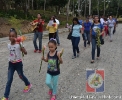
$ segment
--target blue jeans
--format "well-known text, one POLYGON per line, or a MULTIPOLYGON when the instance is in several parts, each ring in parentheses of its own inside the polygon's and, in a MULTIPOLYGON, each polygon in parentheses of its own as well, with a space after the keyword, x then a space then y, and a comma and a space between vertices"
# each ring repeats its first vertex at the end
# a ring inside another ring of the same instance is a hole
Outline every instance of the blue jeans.
POLYGON ((79 47, 78 46, 80 41, 80 37, 75 37, 71 36, 73 37, 71 38, 73 50, 74 56, 76 56, 76 50, 78 54, 79 52, 79 47))
POLYGON ((10 93, 10 90, 13 79, 14 72, 17 71, 18 74, 21 80, 22 79, 23 80, 26 86, 30 85, 30 83, 26 77, 24 76, 23 71, 23 66, 22 62, 14 63, 9 62, 8 73, 8 79, 5 90, 4 97, 8 98, 10 93))
POLYGON ((92 38, 92 60, 95 60, 95 51, 97 45, 97 58, 98 57, 100 57, 100 47, 98 47, 96 41, 96 39, 94 38, 92 38))
POLYGON ((56 36, 57 44, 60 44, 58 32, 58 31, 57 29, 56 36))
POLYGON ((46 78, 46 84, 49 88, 50 89, 52 90, 53 95, 56 95, 57 94, 57 90, 58 84, 59 75, 53 76, 47 73, 46 78))
POLYGON ((86 41, 88 41, 87 45, 88 43, 90 46, 90 31, 85 30, 84 33, 84 47, 86 47, 86 41))
POLYGON ((33 43, 34 45, 35 50, 42 50, 42 39, 43 33, 39 32, 35 32, 34 35, 33 43), (36 40, 37 42, 37 37, 39 41, 39 49, 37 45, 37 44, 36 40))

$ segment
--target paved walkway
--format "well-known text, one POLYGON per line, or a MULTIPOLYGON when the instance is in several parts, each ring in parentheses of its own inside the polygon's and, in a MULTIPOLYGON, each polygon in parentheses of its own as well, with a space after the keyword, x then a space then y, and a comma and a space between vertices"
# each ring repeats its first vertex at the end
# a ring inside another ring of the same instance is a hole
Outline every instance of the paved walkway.
MULTIPOLYGON (((66 39, 68 34, 68 32, 61 33, 59 36, 60 36, 61 46, 58 47, 58 50, 61 50, 61 48, 64 48, 64 52, 63 57, 64 62, 61 66, 61 74, 59 80, 59 86, 57 100, 118 100, 122 100, 122 97, 119 99, 120 98, 115 99, 111 98, 109 99, 104 97, 100 99, 101 98, 91 99, 86 97, 83 99, 79 99, 81 98, 77 96, 92 96, 96 97, 101 96, 122 96, 122 89, 121 87, 122 83, 122 73, 121 75, 122 67, 122 34, 121 29, 122 31, 122 26, 120 23, 117 28, 117 32, 115 34, 113 38, 113 42, 109 43, 109 37, 105 37, 105 45, 101 46, 101 59, 96 61, 94 64, 90 64, 91 56, 91 47, 86 49, 85 51, 83 48, 83 42, 81 37, 81 41, 79 45, 80 49, 80 57, 72 60, 71 58, 72 56, 72 50, 71 41, 70 41, 66 39), (86 82, 86 69, 89 69, 87 68, 95 69, 99 68, 105 70, 105 92, 101 93, 87 93, 85 88, 86 82), (70 97, 74 96, 74 98, 70 97)), ((39 68, 40 64, 41 54, 35 53, 33 53, 33 47, 32 38, 29 38, 28 40, 24 42, 24 44, 28 52, 28 55, 24 57, 24 62, 23 60, 25 74, 33 85, 33 86, 29 93, 22 93, 24 86, 23 82, 20 80, 16 72, 15 73, 10 95, 10 100, 49 100, 49 96, 47 95, 48 89, 46 85, 45 84, 45 80, 47 65, 47 63, 43 62, 41 73, 39 73, 39 68)), ((8 58, 8 53, 6 40, 5 39, 3 43, 1 39, 0 40, 0 97, 2 97, 4 93, 5 85, 7 80, 7 76, 8 58)), ((45 38, 43 40, 43 44, 47 44, 48 40, 49 39, 45 38)), ((48 49, 46 49, 46 54, 48 51, 48 49)))

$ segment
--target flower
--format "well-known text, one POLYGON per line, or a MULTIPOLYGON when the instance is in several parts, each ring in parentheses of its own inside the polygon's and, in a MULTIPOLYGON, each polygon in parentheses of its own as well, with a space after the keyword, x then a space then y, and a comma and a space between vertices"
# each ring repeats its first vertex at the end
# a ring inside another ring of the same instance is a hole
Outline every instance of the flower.
MULTIPOLYGON (((22 42, 26 40, 26 37, 24 36, 20 36, 16 38, 15 39, 16 43, 20 45, 20 48, 24 47, 22 46, 22 42)), ((24 53, 22 51, 22 57, 24 57, 24 53)))
POLYGON ((16 43, 20 44, 20 42, 22 42, 26 40, 26 37, 24 36, 20 36, 16 38, 15 39, 16 43))
MULTIPOLYGON (((44 58, 44 52, 46 48, 45 44, 42 49, 42 55, 44 58)), ((42 60, 41 60, 39 72, 40 73, 42 65, 42 60)))

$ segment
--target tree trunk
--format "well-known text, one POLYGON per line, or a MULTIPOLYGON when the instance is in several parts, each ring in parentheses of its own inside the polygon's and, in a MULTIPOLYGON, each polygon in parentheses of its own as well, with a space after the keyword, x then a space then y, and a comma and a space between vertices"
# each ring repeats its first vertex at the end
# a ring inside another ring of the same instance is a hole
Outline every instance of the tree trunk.
POLYGON ((33 5, 33 0, 32 1, 32 10, 34 10, 33 5))
POLYGON ((69 18, 69 10, 70 0, 69 0, 67 6, 67 22, 69 18))
POLYGON ((44 12, 45 14, 46 4, 46 0, 44 0, 44 12))
POLYGON ((28 5, 27 0, 25 0, 25 4, 22 5, 24 5, 23 9, 24 8, 25 17, 27 18, 28 9, 28 5))
POLYGON ((80 16, 80 10, 81 12, 80 7, 80 1, 82 0, 78 0, 78 16, 80 16))
POLYGON ((85 0, 85 6, 84 17, 86 17, 86 11, 87 1, 85 0))
POLYGON ((30 0, 28 0, 28 11, 30 8, 30 0))
POLYGON ((89 15, 91 15, 91 0, 89 0, 89 15))
POLYGON ((99 0, 98 1, 97 9, 98 15, 99 17, 99 0))

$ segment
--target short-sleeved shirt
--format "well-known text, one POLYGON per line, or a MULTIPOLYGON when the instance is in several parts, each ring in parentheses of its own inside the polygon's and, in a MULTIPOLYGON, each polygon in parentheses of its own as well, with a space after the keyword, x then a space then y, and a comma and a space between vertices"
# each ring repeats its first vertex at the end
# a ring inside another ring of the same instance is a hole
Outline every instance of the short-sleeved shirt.
POLYGON ((99 24, 93 24, 92 29, 92 35, 95 36, 96 36, 97 32, 96 31, 97 28, 100 29, 101 32, 103 30, 103 26, 100 22, 99 24))
POLYGON ((90 31, 91 25, 91 23, 89 22, 84 22, 84 26, 85 30, 84 28, 85 31, 90 31))
POLYGON ((8 44, 9 56, 9 61, 14 62, 18 62, 22 61, 21 54, 20 46, 21 45, 17 44, 14 45, 8 44))
POLYGON ((80 37, 80 31, 82 27, 83 26, 78 24, 73 26, 72 36, 75 37, 80 37))
POLYGON ((60 70, 58 62, 59 60, 58 61, 57 50, 55 54, 53 55, 55 56, 50 56, 50 51, 48 54, 48 64, 47 73, 51 75, 59 75, 60 74, 60 70))
POLYGON ((43 32, 43 27, 42 23, 40 23, 40 20, 41 19, 34 20, 35 24, 37 22, 41 24, 38 25, 38 28, 35 29, 39 32, 43 32))
POLYGON ((109 28, 110 27, 114 27, 115 21, 114 20, 110 20, 109 18, 108 23, 109 28))

